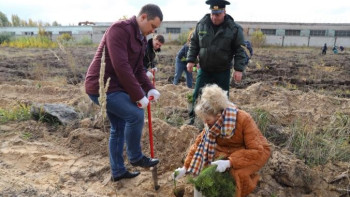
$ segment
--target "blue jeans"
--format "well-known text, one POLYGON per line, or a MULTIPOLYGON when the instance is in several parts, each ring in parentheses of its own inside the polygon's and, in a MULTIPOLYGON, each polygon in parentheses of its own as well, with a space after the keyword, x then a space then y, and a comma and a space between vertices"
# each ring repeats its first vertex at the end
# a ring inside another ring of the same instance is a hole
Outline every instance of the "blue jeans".
MULTIPOLYGON (((124 92, 115 92, 107 94, 107 113, 111 126, 110 130, 109 145, 109 156, 110 160, 111 172, 113 177, 117 177, 123 175, 127 171, 124 164, 123 151, 125 141, 126 145, 127 156, 130 162, 136 162, 140 160, 143 156, 140 143, 141 141, 142 131, 144 124, 144 110, 137 107, 136 103, 132 102, 128 94, 124 92)), ((98 96, 94 95, 89 95, 90 99, 95 103, 98 104, 98 96)))
POLYGON ((187 87, 192 88, 193 77, 192 76, 192 72, 188 72, 187 69, 187 63, 183 61, 182 61, 178 58, 176 58, 175 67, 175 74, 173 84, 178 86, 179 80, 181 77, 183 72, 187 73, 186 74, 186 79, 187 87))

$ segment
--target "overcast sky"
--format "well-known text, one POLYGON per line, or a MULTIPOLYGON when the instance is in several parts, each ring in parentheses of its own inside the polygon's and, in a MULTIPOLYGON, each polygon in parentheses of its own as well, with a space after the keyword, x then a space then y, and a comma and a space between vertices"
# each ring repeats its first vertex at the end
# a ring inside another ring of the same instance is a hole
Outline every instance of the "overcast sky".
MULTIPOLYGON (((164 17, 164 21, 197 21, 209 12, 209 5, 205 5, 205 0, 153 0, 148 1, 142 0, 57 0, 0 0, 0 9, 11 21, 11 15, 16 14, 22 19, 28 20, 30 18, 35 21, 40 21, 52 23, 54 20, 63 25, 76 25, 81 21, 104 22, 113 22, 124 16, 130 17, 137 14, 142 6, 148 3, 153 3, 159 5, 163 12, 164 17)), ((268 22, 291 22, 314 23, 350 23, 350 0, 268 0, 229 0, 231 5, 226 6, 227 12, 237 21, 268 22)))

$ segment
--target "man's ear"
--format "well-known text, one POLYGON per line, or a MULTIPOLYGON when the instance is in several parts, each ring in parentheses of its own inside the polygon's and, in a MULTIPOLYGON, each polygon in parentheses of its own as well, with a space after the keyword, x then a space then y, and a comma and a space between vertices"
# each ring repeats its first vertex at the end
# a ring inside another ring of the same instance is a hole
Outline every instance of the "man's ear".
POLYGON ((147 15, 148 14, 145 13, 141 14, 141 17, 142 21, 146 19, 147 21, 147 15))

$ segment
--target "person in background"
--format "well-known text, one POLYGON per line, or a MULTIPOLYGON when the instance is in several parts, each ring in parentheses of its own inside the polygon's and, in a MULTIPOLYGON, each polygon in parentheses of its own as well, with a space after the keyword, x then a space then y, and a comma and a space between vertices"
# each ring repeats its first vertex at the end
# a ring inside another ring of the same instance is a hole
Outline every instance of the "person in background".
POLYGON ((327 49, 327 45, 326 42, 322 48, 322 55, 326 55, 327 49))
POLYGON ((339 47, 339 48, 341 52, 344 52, 345 48, 342 46, 339 47))
POLYGON ((333 49, 332 49, 334 54, 338 54, 338 49, 336 45, 334 45, 333 49))
POLYGON ((153 38, 149 39, 147 43, 147 46, 144 58, 143 59, 143 64, 146 70, 146 73, 148 77, 152 80, 154 76, 153 75, 151 71, 157 72, 155 71, 157 71, 155 59, 156 55, 156 51, 157 53, 161 51, 161 46, 165 43, 165 39, 164 38, 162 35, 157 35, 153 38))
MULTIPOLYGON (((191 40, 187 58, 187 71, 191 73, 198 55, 200 68, 197 73, 195 88, 193 92, 193 106, 195 106, 196 100, 200 94, 201 89, 207 84, 216 84, 223 89, 228 92, 230 87, 231 69, 233 67, 235 71, 232 77, 236 82, 240 82, 242 78, 242 74, 246 66, 245 62, 246 58, 245 52, 242 46, 244 46, 244 37, 242 27, 236 23, 232 17, 226 13, 225 6, 231 4, 227 1, 223 0, 207 0, 206 4, 210 4, 211 14, 206 14, 197 24, 191 40), (232 65, 232 61, 234 58, 234 65, 232 65)), ((194 107, 192 108, 189 113, 190 120, 186 124, 193 124, 195 119, 194 107)))
POLYGON ((186 76, 186 83, 188 88, 192 88, 193 79, 192 72, 187 71, 187 66, 186 68, 187 63, 186 59, 188 50, 189 48, 190 41, 193 31, 190 31, 188 35, 187 41, 182 47, 177 54, 175 60, 175 72, 173 84, 175 85, 179 85, 178 84, 183 72, 185 72, 186 76))
POLYGON ((228 170, 233 177, 236 183, 236 197, 242 197, 247 195, 254 190, 259 180, 259 175, 256 173, 263 167, 270 157, 270 147, 267 140, 263 135, 250 115, 246 112, 240 109, 228 99, 227 92, 223 90, 215 84, 205 86, 202 91, 202 94, 195 108, 195 112, 205 125, 205 127, 197 137, 190 149, 185 160, 183 167, 176 169, 178 175, 175 177, 173 172, 173 178, 178 179, 187 173, 191 173, 195 175, 199 174, 203 168, 209 165, 217 165, 216 171, 221 172, 228 170))
POLYGON ((250 60, 253 55, 253 49, 251 44, 250 41, 246 40, 247 41, 244 41, 246 49, 245 48, 245 53, 246 57, 245 64, 248 65, 250 60))
POLYGON ((101 61, 104 50, 105 52, 105 63, 104 84, 106 84, 107 79, 110 78, 110 83, 106 95, 106 111, 110 122, 109 155, 112 176, 110 181, 117 181, 127 178, 132 178, 138 176, 141 172, 129 172, 124 165, 123 148, 126 143, 126 154, 132 166, 138 166, 148 168, 158 164, 160 160, 149 158, 143 154, 141 148, 141 139, 144 122, 144 108, 146 108, 149 102, 148 98, 152 96, 156 101, 161 95, 155 88, 147 76, 142 62, 147 43, 146 36, 152 33, 160 26, 163 16, 161 9, 157 5, 151 4, 147 4, 141 8, 139 14, 126 20, 118 21, 111 25, 107 30, 102 39, 95 55, 87 71, 85 82, 85 91, 94 103, 99 104, 99 84, 101 61))

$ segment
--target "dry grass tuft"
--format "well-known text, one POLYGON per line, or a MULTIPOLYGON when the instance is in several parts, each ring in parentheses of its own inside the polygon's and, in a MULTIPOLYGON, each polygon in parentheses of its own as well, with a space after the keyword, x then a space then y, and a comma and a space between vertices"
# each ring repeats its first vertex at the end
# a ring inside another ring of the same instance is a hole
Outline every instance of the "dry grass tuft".
MULTIPOLYGON (((107 79, 106 84, 104 84, 105 65, 105 48, 104 48, 101 60, 100 76, 99 81, 99 103, 101 107, 101 111, 102 121, 103 123, 105 122, 106 112, 106 93, 108 89, 110 81, 110 78, 107 79)), ((105 133, 105 125, 103 124, 103 129, 105 133)))

